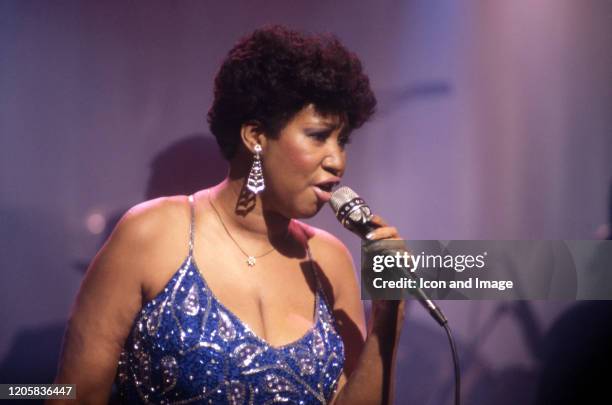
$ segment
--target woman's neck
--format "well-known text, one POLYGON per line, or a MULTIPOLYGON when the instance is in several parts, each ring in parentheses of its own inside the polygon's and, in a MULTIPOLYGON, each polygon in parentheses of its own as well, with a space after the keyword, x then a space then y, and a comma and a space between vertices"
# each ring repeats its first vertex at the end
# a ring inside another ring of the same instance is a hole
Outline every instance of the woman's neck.
POLYGON ((291 220, 279 214, 269 211, 265 211, 262 207, 262 201, 260 195, 245 194, 244 184, 245 184, 244 178, 233 178, 229 176, 222 182, 208 191, 211 202, 219 213, 227 226, 241 233, 248 233, 260 240, 266 239, 271 241, 283 238, 287 235, 291 220))

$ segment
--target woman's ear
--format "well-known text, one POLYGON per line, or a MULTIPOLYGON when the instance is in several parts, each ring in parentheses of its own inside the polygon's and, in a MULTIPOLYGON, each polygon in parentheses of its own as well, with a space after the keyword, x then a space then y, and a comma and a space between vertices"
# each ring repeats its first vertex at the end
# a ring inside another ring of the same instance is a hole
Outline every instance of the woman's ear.
POLYGON ((256 121, 249 121, 244 123, 241 127, 240 133, 242 142, 246 149, 252 153, 256 152, 255 151, 255 145, 258 144, 265 150, 266 138, 260 123, 256 121))

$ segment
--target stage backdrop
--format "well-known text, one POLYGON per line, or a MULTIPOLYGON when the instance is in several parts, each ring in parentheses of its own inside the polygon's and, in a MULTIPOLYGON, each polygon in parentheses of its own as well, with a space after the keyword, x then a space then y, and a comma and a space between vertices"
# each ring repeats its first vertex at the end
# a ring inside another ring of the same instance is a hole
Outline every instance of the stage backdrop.
MULTIPOLYGON (((508 2, 402 1, 172 1, 1 1, 0 6, 0 239, 0 382, 51 382, 64 324, 86 267, 117 217, 131 206, 147 198, 193 190, 220 181, 226 168, 206 125, 205 114, 211 103, 213 77, 224 55, 241 36, 266 23, 280 23, 308 31, 333 33, 361 57, 379 99, 379 110, 373 121, 358 131, 350 147, 346 182, 361 194, 378 213, 395 225, 406 239, 593 239, 609 219, 608 191, 612 175, 612 3, 600 1, 525 0, 508 2)), ((506 305, 490 302, 445 302, 441 303, 456 333, 463 363, 465 400, 502 404, 529 403, 547 380, 541 377, 550 364, 546 347, 562 347, 569 338, 550 326, 567 318, 585 321, 575 307, 562 318, 557 317, 574 303, 525 302, 506 305)), ((420 307, 410 306, 399 355, 397 403, 449 404, 452 385, 450 356, 444 334, 420 307)), ((338 226, 327 208, 311 222, 338 235, 350 248, 359 263, 359 241, 338 226)))

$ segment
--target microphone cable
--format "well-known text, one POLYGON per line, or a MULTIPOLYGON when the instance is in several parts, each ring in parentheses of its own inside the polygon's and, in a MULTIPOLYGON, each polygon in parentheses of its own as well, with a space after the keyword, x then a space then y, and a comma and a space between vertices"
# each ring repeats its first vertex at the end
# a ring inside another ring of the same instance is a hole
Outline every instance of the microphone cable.
MULTIPOLYGON (((362 238, 369 232, 377 228, 379 226, 370 222, 372 215, 370 208, 360 196, 348 187, 343 186, 333 192, 329 203, 336 217, 344 227, 362 238)), ((415 288, 412 293, 415 297, 445 331, 450 345, 453 362, 455 387, 454 394, 454 405, 460 405, 460 369, 458 355, 456 345, 448 322, 441 311, 433 301, 419 288, 415 288)))
POLYGON ((456 346, 450 327, 446 321, 443 326, 446 332, 450 346, 452 354, 454 369, 454 379, 455 383, 454 398, 454 405, 460 405, 460 370, 457 350, 456 346))

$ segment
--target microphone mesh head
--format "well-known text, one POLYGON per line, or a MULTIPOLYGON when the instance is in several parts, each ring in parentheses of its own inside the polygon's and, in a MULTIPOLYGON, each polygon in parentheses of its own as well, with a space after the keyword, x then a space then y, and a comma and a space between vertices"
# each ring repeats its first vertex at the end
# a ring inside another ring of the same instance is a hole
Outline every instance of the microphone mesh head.
POLYGON ((347 186, 342 186, 333 192, 329 203, 339 221, 346 226, 346 221, 360 222, 360 223, 368 221, 371 217, 371 213, 370 209, 363 199, 361 199, 357 193, 347 186))
POLYGON ((333 191, 329 203, 333 210, 336 215, 341 206, 354 199, 358 197, 357 193, 347 186, 343 186, 333 191))

